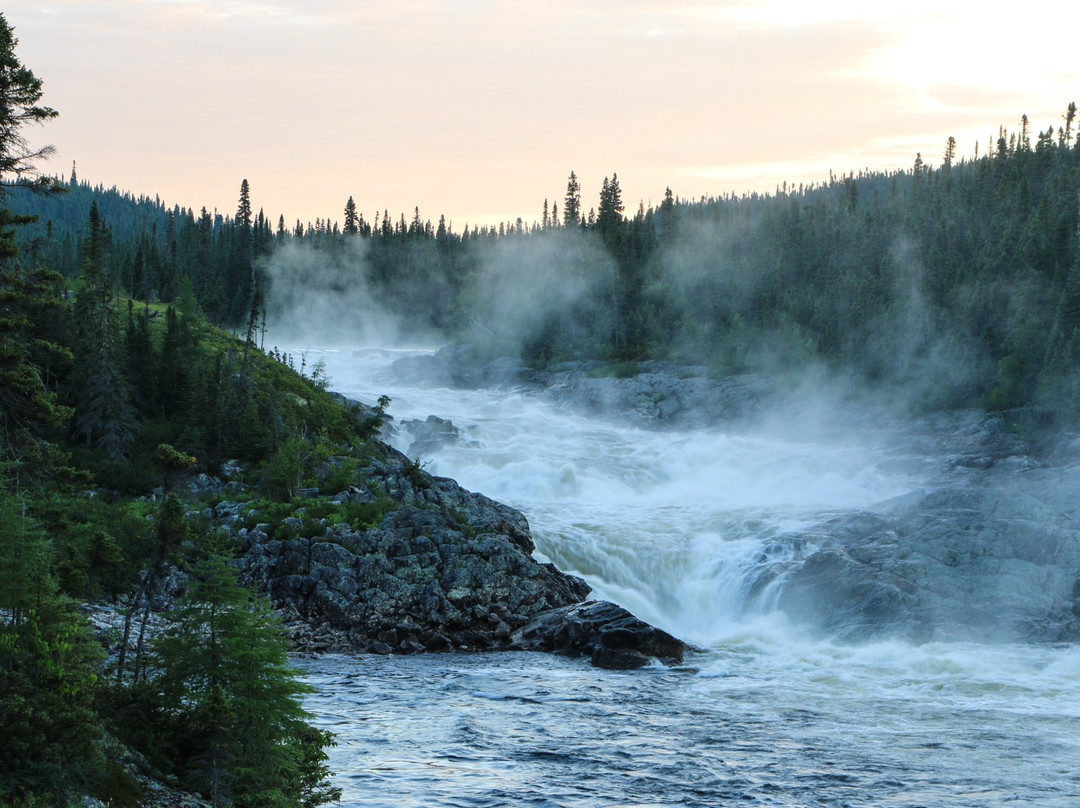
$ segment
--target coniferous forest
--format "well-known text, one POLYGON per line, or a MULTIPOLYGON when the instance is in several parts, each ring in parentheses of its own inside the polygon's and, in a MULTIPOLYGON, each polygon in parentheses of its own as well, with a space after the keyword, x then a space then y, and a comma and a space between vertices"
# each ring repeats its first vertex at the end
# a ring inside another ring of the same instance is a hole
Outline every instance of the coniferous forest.
POLYGON ((1020 425, 1065 429, 1080 417, 1080 151, 1073 103, 1043 129, 1024 117, 966 158, 944 134, 940 153, 891 172, 861 172, 771 193, 683 200, 667 188, 658 207, 626 203, 614 172, 590 200, 573 172, 532 221, 461 227, 413 214, 364 213, 350 196, 340 215, 294 224, 255 209, 256 190, 238 177, 238 208, 227 214, 181 208, 68 176, 39 175, 49 151, 28 146, 27 129, 58 114, 42 103, 43 81, 19 61, 15 34, 0 14, 0 701, 5 740, 0 762, 0 804, 64 806, 92 793, 117 805, 136 805, 140 788, 125 755, 167 780, 231 805, 314 805, 330 800, 324 749, 333 739, 308 725, 283 631, 267 602, 244 588, 229 561, 235 549, 171 489, 176 478, 241 462, 262 502, 287 501, 326 459, 374 452, 378 418, 341 407, 328 392, 319 367, 300 374, 260 339, 291 280, 342 292, 361 287, 382 311, 420 332, 544 366, 585 358, 626 364, 653 358, 707 367, 712 374, 787 372, 813 366, 861 387, 901 391, 915 411, 974 406, 1005 413, 1020 425), (151 652, 105 661, 79 605, 107 601, 125 613, 124 636, 146 630, 154 596, 177 569, 190 576, 151 652))
POLYGON ((96 203, 109 243, 109 285, 114 293, 134 300, 187 306, 213 322, 242 331, 252 318, 273 328, 274 284, 300 249, 301 280, 307 288, 363 288, 379 307, 416 331, 517 356, 537 366, 586 357, 624 362, 651 358, 706 365, 715 373, 791 370, 815 362, 860 384, 908 389, 917 408, 976 406, 1068 422, 1077 415, 1075 382, 1080 304, 1080 245, 1077 238, 1080 161, 1074 103, 1037 133, 1024 116, 1015 131, 999 130, 975 157, 959 157, 954 139, 944 137, 936 166, 918 154, 909 168, 835 176, 811 187, 778 187, 775 193, 683 200, 666 188, 659 206, 625 205, 616 173, 605 179, 594 204, 571 172, 564 193, 544 202, 538 221, 455 228, 441 216, 435 225, 416 208, 409 217, 384 210, 366 218, 350 196, 340 217, 290 225, 256 210, 246 179, 239 183, 237 210, 231 216, 185 209, 83 183, 75 175, 55 179, 68 192, 51 197, 16 188, 7 194, 12 210, 38 219, 19 233, 24 261, 59 272, 69 289, 86 282, 82 268, 90 233, 90 207, 96 203))

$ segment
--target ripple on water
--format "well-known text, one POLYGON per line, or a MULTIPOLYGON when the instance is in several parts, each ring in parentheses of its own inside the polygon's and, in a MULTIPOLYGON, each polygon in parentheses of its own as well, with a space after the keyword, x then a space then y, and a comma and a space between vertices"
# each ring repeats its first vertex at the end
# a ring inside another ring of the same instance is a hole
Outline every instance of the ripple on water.
MULTIPOLYGON (((307 680, 321 690, 308 701, 319 724, 340 733, 331 757, 347 806, 396 805, 550 805, 562 808, 663 805, 859 806, 992 808, 1022 804, 1061 808, 1080 804, 1080 769, 1076 766, 1080 720, 1053 713, 1057 699, 1020 690, 980 708, 919 684, 913 674, 902 688, 892 684, 892 668, 869 667, 823 685, 797 667, 785 682, 769 666, 785 663, 775 655, 740 665, 713 653, 696 660, 703 672, 662 670, 644 675, 599 671, 578 660, 538 654, 504 654, 303 659, 307 680), (1022 708, 1015 700, 1031 700, 1023 723, 1005 711, 1022 708)), ((988 650, 983 663, 1009 669, 1016 659, 988 650)), ((847 666, 859 666, 849 655, 841 654, 847 666)), ((934 673, 927 677, 970 675, 934 673)))

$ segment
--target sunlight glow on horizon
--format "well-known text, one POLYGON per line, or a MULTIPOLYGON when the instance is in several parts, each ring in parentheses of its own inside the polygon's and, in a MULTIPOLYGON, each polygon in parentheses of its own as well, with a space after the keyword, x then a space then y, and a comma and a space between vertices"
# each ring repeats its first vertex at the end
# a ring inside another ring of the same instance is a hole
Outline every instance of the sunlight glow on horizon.
POLYGON ((368 219, 377 211, 453 221, 456 226, 539 220, 544 199, 561 205, 571 169, 581 178, 583 210, 596 206, 602 178, 618 173, 626 209, 659 202, 667 186, 682 199, 773 191, 783 184, 813 183, 864 169, 890 171, 910 168, 918 151, 929 165, 938 165, 950 134, 965 158, 1027 113, 1033 133, 1058 124, 1079 83, 1068 28, 1036 19, 917 0, 895 9, 842 0, 809 5, 791 0, 730 0, 719 2, 612 0, 603 4, 558 0, 539 6, 519 0, 404 0, 398 3, 266 0, 96 0, 55 0, 46 4, 11 1, 3 11, 19 39, 18 56, 44 81, 45 99, 61 116, 33 137, 58 148, 46 171, 66 177, 74 160, 81 178, 189 208, 234 213, 241 179, 251 182, 253 204, 275 222, 339 220, 349 195, 368 219))

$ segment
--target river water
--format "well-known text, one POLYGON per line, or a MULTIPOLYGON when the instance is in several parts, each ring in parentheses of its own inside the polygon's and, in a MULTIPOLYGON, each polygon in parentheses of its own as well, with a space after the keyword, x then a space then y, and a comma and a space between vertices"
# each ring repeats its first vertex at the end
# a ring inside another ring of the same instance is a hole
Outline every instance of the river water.
MULTIPOLYGON (((301 663, 316 692, 307 702, 319 725, 338 733, 330 758, 345 805, 368 806, 972 806, 1080 806, 1080 647, 939 643, 914 646, 896 641, 849 647, 805 636, 774 608, 776 591, 749 591, 747 573, 761 555, 799 553, 773 537, 830 513, 873 504, 922 486, 919 458, 898 458, 884 433, 816 430, 812 437, 793 429, 748 433, 707 430, 664 434, 575 415, 520 392, 451 390, 402 385, 388 369, 406 351, 308 351, 308 364, 323 358, 335 390, 371 402, 386 393, 392 400, 389 411, 398 421, 435 415, 452 420, 467 440, 422 457, 428 470, 522 510, 530 518, 539 557, 588 580, 597 595, 700 647, 681 667, 625 672, 601 671, 580 660, 526 653, 327 657, 301 663)), ((403 431, 396 440, 406 450, 411 438, 403 431)))

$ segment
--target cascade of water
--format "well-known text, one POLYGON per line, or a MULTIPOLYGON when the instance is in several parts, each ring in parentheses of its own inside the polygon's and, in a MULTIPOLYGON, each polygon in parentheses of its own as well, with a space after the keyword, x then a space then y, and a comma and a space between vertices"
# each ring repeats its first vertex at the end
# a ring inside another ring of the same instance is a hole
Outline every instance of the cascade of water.
MULTIPOLYGON (((910 489, 913 481, 885 469, 870 448, 854 440, 829 444, 713 430, 673 433, 638 429, 571 413, 531 396, 499 390, 453 390, 403 385, 385 371, 400 352, 373 351, 323 353, 336 390, 371 402, 384 393, 392 398, 390 412, 398 421, 435 415, 452 420, 467 439, 426 451, 420 458, 430 472, 457 479, 463 486, 519 508, 530 518, 539 554, 566 571, 583 576, 601 597, 620 603, 640 617, 699 644, 717 643, 747 620, 760 619, 773 613, 786 572, 806 555, 805 540, 789 534, 832 511, 867 506, 910 489)), ((394 441, 407 452, 414 436, 401 429, 394 441)))

